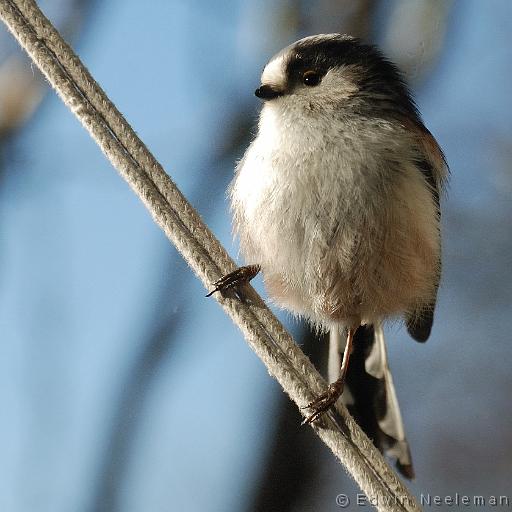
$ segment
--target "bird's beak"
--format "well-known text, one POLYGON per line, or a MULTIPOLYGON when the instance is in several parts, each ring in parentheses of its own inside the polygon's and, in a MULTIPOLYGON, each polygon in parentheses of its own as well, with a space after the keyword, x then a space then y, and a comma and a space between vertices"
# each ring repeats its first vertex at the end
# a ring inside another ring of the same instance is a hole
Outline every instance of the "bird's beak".
POLYGON ((276 87, 271 85, 262 85, 255 91, 255 95, 259 98, 263 100, 270 100, 283 95, 285 93, 276 87))

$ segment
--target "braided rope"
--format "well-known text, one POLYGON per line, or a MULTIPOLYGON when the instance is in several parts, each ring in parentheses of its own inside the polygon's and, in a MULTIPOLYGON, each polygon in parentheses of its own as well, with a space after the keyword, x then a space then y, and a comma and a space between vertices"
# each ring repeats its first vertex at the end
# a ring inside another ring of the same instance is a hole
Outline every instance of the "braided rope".
MULTIPOLYGON (((144 203, 155 221, 162 229, 206 287, 223 275, 235 269, 236 265, 133 130, 33 0, 0 0, 0 16, 14 36, 44 74, 65 103, 88 131, 109 160, 144 203)), ((255 292, 251 288, 249 301, 244 302, 216 294, 216 299, 241 330, 249 344, 297 406, 304 406, 326 389, 326 383, 283 327, 255 292)), ((416 501, 342 405, 337 406, 336 414, 331 411, 311 427, 335 454, 378 510, 384 512, 405 511, 409 512, 421 510, 416 501)))

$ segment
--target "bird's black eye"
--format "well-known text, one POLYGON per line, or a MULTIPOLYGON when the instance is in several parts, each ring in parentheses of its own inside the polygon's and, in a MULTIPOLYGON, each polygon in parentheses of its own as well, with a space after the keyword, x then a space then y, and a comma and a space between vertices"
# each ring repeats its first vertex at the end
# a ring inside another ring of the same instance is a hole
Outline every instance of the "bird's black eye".
POLYGON ((319 84, 321 80, 321 76, 318 72, 311 70, 307 70, 303 75, 303 83, 307 86, 315 86, 319 84))

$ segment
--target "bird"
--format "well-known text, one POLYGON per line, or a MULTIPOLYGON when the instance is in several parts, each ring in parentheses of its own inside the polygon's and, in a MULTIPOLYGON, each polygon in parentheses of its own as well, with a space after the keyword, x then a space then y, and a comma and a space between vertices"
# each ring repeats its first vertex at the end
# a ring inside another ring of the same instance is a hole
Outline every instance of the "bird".
POLYGON ((255 95, 263 101, 256 135, 238 164, 229 191, 234 231, 240 242, 240 250, 247 264, 215 282, 212 293, 243 285, 260 272, 270 301, 297 316, 306 318, 318 332, 329 332, 329 387, 306 407, 311 411, 304 423, 316 422, 341 396, 378 449, 395 458, 398 470, 409 479, 414 477, 413 465, 387 357, 383 326, 387 322, 402 321, 411 337, 421 343, 430 337, 441 273, 441 222, 440 201, 449 173, 447 161, 437 141, 425 125, 402 73, 377 47, 350 36, 336 33, 304 37, 280 51, 265 65, 255 95))

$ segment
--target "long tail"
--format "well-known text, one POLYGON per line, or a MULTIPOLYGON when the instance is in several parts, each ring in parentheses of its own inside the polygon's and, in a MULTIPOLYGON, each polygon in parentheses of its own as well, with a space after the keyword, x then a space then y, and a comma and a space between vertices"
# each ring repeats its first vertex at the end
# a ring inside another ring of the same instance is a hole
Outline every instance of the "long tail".
MULTIPOLYGON (((342 400, 361 427, 381 452, 396 460, 396 467, 403 476, 410 479, 415 478, 410 451, 405 432, 391 373, 387 361, 387 354, 382 325, 358 327, 354 337, 352 354, 346 380, 346 388, 342 400)), ((344 336, 337 330, 331 330, 330 337, 328 367, 329 381, 333 382, 338 378, 345 341, 344 336)))

